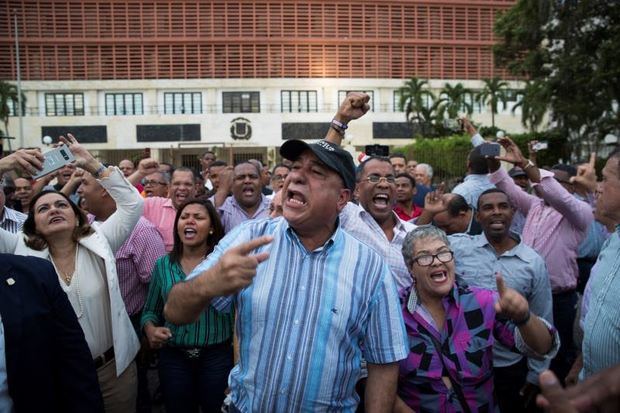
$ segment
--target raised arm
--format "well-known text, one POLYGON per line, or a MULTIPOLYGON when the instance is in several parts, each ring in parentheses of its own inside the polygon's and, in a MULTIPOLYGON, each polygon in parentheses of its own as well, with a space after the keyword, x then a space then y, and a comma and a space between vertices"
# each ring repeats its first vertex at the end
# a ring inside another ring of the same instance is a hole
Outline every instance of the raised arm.
POLYGON ((138 164, 138 166, 133 174, 126 178, 134 186, 140 183, 143 178, 159 170, 159 164, 155 159, 151 158, 143 158, 138 164))
POLYGON ((463 129, 471 136, 471 140, 472 146, 476 147, 486 142, 484 140, 482 137, 474 126, 469 119, 465 118, 462 118, 461 121, 463 125, 463 129))
POLYGON ((80 168, 76 168, 72 174, 71 177, 61 189, 60 191, 68 197, 70 197, 77 189, 80 186, 84 172, 84 170, 80 168))
POLYGON ((579 200, 570 193, 555 179, 553 173, 545 170, 540 169, 530 161, 525 158, 516 144, 510 138, 506 137, 498 140, 507 152, 505 156, 495 157, 499 160, 504 160, 521 167, 526 173, 533 186, 539 185, 543 190, 541 194, 542 198, 551 206, 559 212, 575 227, 585 232, 594 219, 592 209, 588 203, 579 200))
POLYGON ((554 337, 546 326, 537 315, 531 313, 527 300, 516 291, 505 286, 503 279, 499 273, 496 274, 497 290, 499 295, 499 299, 495 304, 496 312, 512 320, 517 327, 526 345, 539 355, 545 355, 554 349, 554 337))
POLYGON ((594 219, 592 208, 588 203, 580 200, 575 197, 570 193, 553 177, 553 173, 545 170, 540 170, 541 178, 539 185, 543 188, 542 197, 547 203, 559 212, 575 227, 582 231, 586 231, 594 219))
POLYGON ((506 192, 514 206, 526 216, 532 206, 541 201, 536 197, 527 193, 517 186, 504 169, 500 167, 500 160, 506 161, 522 167, 531 180, 539 176, 538 170, 533 164, 526 164, 527 160, 523 157, 518 147, 508 138, 503 138, 499 140, 506 150, 506 155, 493 159, 487 158, 490 174, 488 180, 498 188, 506 192), (509 141, 513 145, 508 145, 509 141))
POLYGON ((215 207, 218 208, 222 206, 227 198, 231 192, 233 181, 233 172, 234 168, 231 166, 226 166, 220 175, 220 183, 218 188, 216 192, 213 196, 213 202, 215 207))
POLYGON ((142 214, 143 208, 143 200, 136 188, 127 181, 120 170, 114 166, 106 168, 89 153, 72 135, 68 133, 68 138, 60 137, 62 141, 66 143, 76 159, 77 165, 95 177, 115 201, 117 209, 100 227, 101 231, 108 241, 113 252, 117 251, 130 234, 142 214))
MULTIPOLYGON (((9 155, 0 159, 0 176, 10 171, 18 170, 30 175, 34 175, 42 168, 44 159, 40 151, 33 149, 20 149, 9 155)), ((0 253, 14 253, 20 235, 12 233, 0 228, 0 253)))
POLYGON ((361 92, 349 92, 341 104, 331 123, 328 132, 325 137, 326 141, 339 145, 342 143, 348 123, 363 116, 370 108, 368 103, 370 99, 369 95, 361 92))

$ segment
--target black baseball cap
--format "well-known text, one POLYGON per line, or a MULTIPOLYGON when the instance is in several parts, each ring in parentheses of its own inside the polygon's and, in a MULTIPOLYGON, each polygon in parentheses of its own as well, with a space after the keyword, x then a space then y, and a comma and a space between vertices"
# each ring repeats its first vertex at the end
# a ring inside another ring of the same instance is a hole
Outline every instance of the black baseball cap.
POLYGON ((328 167, 336 172, 343 180, 346 187, 353 192, 355 185, 355 168, 352 157, 349 152, 345 151, 339 146, 325 140, 321 140, 315 143, 309 143, 299 140, 287 140, 280 148, 280 154, 285 158, 294 161, 300 156, 303 151, 308 150, 312 151, 319 159, 323 163, 328 167))
POLYGON ((509 176, 513 178, 516 177, 523 176, 527 176, 526 172, 521 168, 517 166, 515 166, 508 171, 509 176))

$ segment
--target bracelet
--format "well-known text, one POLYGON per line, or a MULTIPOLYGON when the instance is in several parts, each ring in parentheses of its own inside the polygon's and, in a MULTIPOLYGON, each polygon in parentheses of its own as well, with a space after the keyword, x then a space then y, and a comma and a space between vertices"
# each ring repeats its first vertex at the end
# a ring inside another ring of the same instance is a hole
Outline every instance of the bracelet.
POLYGON ((336 127, 343 131, 347 129, 348 127, 348 125, 343 123, 339 121, 334 118, 333 120, 332 118, 331 124, 336 127))
POLYGON ((97 169, 92 175, 97 179, 99 179, 101 174, 107 169, 101 162, 100 165, 97 169))
POLYGON ((334 130, 340 135, 343 136, 345 135, 345 131, 341 129, 340 129, 335 125, 333 123, 329 126, 334 130))
POLYGON ((521 168, 524 170, 524 171, 529 168, 532 167, 536 166, 535 165, 532 161, 528 159, 527 163, 521 168))
POLYGON ((515 326, 519 327, 524 325, 529 321, 531 316, 531 312, 529 310, 526 316, 523 320, 517 321, 516 320, 512 320, 515 325, 515 326))

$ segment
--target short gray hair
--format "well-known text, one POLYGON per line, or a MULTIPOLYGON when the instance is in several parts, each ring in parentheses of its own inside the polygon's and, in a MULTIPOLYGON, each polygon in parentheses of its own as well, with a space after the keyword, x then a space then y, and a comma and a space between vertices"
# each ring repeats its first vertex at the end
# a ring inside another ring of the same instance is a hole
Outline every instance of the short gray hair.
POLYGON ((402 254, 408 269, 410 269, 413 264, 414 255, 413 250, 415 242, 422 239, 436 239, 442 241, 448 246, 450 245, 448 238, 444 231, 432 225, 420 225, 406 235, 402 247, 402 254))
POLYGON ((417 167, 421 167, 425 169, 427 174, 430 180, 433 176, 433 169, 431 165, 424 163, 420 163, 422 164, 418 164, 417 167))

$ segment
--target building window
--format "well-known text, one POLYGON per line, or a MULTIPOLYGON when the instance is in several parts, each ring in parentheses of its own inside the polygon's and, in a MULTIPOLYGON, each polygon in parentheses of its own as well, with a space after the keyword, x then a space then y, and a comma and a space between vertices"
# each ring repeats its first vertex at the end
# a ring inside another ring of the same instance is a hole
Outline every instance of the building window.
POLYGON ((45 93, 46 116, 84 116, 84 102, 83 93, 45 93))
POLYGON ((143 98, 142 93, 106 93, 105 97, 106 111, 106 115, 110 116, 117 115, 143 115, 143 98))
POLYGON ((369 104, 370 106, 370 111, 374 111, 374 92, 372 91, 356 90, 339 90, 338 93, 338 98, 337 107, 339 106, 341 102, 345 99, 346 95, 350 92, 362 92, 368 94, 370 98, 369 104))
MULTIPOLYGON (((400 90, 395 90, 393 93, 393 112, 404 112, 404 110, 400 110, 400 98, 401 94, 400 90)), ((432 97, 426 94, 422 98, 422 102, 423 106, 427 109, 431 108, 434 102, 432 97)), ((405 103, 405 108, 408 103, 409 99, 405 103)))
POLYGON ((505 92, 506 100, 500 103, 502 103, 500 111, 504 112, 511 111, 514 106, 518 101, 520 91, 513 89, 507 89, 505 92))
POLYGON ((393 112, 402 112, 402 110, 400 108, 400 104, 401 94, 400 90, 394 90, 393 93, 393 112))
MULTIPOLYGON (((464 94, 464 101, 472 106, 472 113, 482 113, 482 110, 483 106, 481 100, 477 97, 477 93, 475 92, 469 92, 464 94)), ((467 112, 465 106, 463 105, 460 110, 463 114, 467 112)))
POLYGON ((199 92, 171 92, 169 93, 164 93, 164 114, 202 114, 202 94, 199 92))
POLYGON ((222 103, 223 113, 260 113, 260 92, 223 92, 223 105, 222 103))
POLYGON ((16 110, 17 106, 17 102, 9 98, 10 99, 7 99, 6 103, 8 107, 8 116, 17 116, 16 110))
POLYGON ((281 93, 281 112, 317 112, 317 91, 284 90, 282 90, 281 93))

